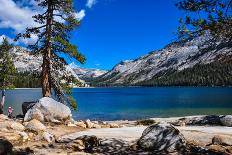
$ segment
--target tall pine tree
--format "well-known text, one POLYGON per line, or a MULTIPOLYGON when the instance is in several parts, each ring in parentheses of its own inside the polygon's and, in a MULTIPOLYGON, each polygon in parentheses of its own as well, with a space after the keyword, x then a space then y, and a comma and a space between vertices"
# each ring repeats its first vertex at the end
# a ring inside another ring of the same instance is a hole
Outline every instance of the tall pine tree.
POLYGON ((13 81, 14 80, 13 77, 16 71, 14 64, 11 57, 9 53, 9 49, 10 50, 12 46, 11 46, 6 38, 4 38, 2 44, 0 46, 0 88, 2 91, 2 96, 0 108, 0 115, 1 113, 2 115, 5 102, 5 90, 8 89, 14 88, 13 81))
POLYGON ((60 101, 63 102, 67 101, 73 105, 73 99, 66 95, 70 93, 69 89, 62 89, 65 88, 70 88, 67 83, 73 82, 73 78, 69 74, 63 73, 62 76, 59 75, 61 71, 65 71, 65 60, 58 55, 61 53, 63 53, 72 57, 79 61, 81 63, 85 63, 85 57, 81 53, 77 51, 77 46, 70 43, 70 32, 75 29, 75 27, 79 26, 79 21, 75 17, 75 12, 73 6, 73 0, 35 0, 38 4, 38 6, 42 7, 45 11, 41 14, 33 16, 34 21, 38 23, 39 27, 31 27, 27 28, 25 32, 17 35, 16 40, 21 37, 25 38, 29 38, 33 35, 37 36, 38 38, 37 42, 33 45, 28 46, 35 54, 40 53, 43 55, 42 74, 42 79, 41 83, 42 87, 42 93, 44 97, 51 97, 51 89, 53 88, 60 101), (60 81, 66 81, 64 82, 60 81))

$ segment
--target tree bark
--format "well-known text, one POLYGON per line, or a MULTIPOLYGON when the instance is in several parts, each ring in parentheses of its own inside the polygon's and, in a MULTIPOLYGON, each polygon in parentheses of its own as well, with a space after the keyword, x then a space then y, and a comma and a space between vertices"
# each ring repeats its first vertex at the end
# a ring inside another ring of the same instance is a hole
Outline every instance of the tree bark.
POLYGON ((5 102, 5 90, 2 90, 2 97, 0 107, 0 114, 3 114, 3 110, 5 102))
POLYGON ((48 0, 48 6, 46 28, 46 39, 45 48, 43 52, 43 56, 42 73, 42 91, 43 97, 51 97, 51 75, 50 71, 51 71, 50 67, 51 63, 51 39, 52 29, 53 13, 52 4, 52 0, 48 0))

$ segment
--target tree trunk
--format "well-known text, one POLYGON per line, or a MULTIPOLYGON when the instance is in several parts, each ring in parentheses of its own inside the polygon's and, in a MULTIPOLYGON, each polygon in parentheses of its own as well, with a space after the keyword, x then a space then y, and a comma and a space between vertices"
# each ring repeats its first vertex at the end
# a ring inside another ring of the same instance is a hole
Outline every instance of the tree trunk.
POLYGON ((3 114, 3 110, 5 102, 5 90, 2 90, 2 96, 0 108, 0 114, 3 114))
POLYGON ((43 97, 51 97, 51 75, 50 71, 51 71, 50 67, 51 63, 51 41, 52 27, 53 13, 52 4, 51 0, 48 0, 48 11, 47 15, 46 30, 46 41, 45 48, 43 52, 43 56, 42 73, 42 91, 43 97))

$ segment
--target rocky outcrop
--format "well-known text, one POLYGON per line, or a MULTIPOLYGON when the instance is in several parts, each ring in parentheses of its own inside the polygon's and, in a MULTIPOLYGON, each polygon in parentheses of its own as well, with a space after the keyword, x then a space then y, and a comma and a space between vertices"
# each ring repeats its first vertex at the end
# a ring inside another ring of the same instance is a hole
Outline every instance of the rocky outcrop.
POLYGON ((139 147, 145 150, 149 150, 151 151, 167 153, 174 152, 180 152, 184 151, 186 147, 185 140, 185 139, 178 129, 176 129, 173 125, 166 123, 158 123, 160 124, 156 124, 152 125, 145 129, 141 137, 138 141, 138 143, 139 147))
POLYGON ((24 118, 24 121, 29 121, 33 119, 36 119, 40 121, 54 122, 56 123, 60 122, 64 122, 71 119, 71 117, 72 117, 70 108, 63 104, 54 100, 54 99, 47 97, 43 97, 45 98, 41 98, 38 103, 35 104, 32 108, 28 110, 24 118))
POLYGON ((176 126, 194 125, 198 125, 201 126, 205 125, 216 126, 224 126, 231 127, 232 125, 232 115, 208 115, 204 116, 192 116, 180 118, 169 120, 166 121, 176 126))

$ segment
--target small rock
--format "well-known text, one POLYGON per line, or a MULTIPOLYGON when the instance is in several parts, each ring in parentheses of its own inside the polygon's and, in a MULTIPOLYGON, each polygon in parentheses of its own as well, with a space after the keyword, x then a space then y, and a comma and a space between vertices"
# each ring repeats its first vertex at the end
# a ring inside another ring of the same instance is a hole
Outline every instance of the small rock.
POLYGON ((77 138, 80 139, 83 141, 85 148, 86 151, 91 152, 93 148, 99 146, 99 141, 97 137, 95 136, 85 136, 87 135, 77 138))
POLYGON ((0 120, 9 120, 8 116, 4 115, 5 114, 0 114, 0 120))
POLYGON ((55 139, 53 135, 47 132, 43 132, 42 135, 44 140, 45 140, 49 143, 51 143, 55 141, 55 139))
POLYGON ((119 125, 114 123, 110 123, 110 128, 119 128, 119 125))
POLYGON ((66 125, 69 127, 76 127, 76 125, 70 122, 66 125))
POLYGON ((101 128, 110 128, 110 124, 106 124, 104 125, 105 124, 101 125, 101 128))
POLYGON ((76 151, 81 151, 85 149, 85 145, 83 141, 79 139, 75 140, 71 143, 72 148, 76 151))
POLYGON ((232 115, 227 115, 223 117, 220 119, 220 120, 223 126, 225 126, 232 127, 232 115))
POLYGON ((179 131, 179 130, 174 127, 173 125, 166 123, 160 123, 152 125, 145 129, 141 137, 138 142, 138 144, 142 149, 151 151, 167 153, 176 152, 181 152, 185 150, 186 146, 185 138, 183 136, 179 131))
POLYGON ((4 132, 8 132, 9 130, 6 128, 0 128, 0 131, 4 132))
POLYGON ((101 125, 97 124, 93 124, 92 128, 97 128, 97 129, 101 128, 101 125))
POLYGON ((232 146, 232 137, 231 136, 223 135, 217 135, 213 137, 212 140, 212 144, 221 145, 228 146, 232 146))
POLYGON ((89 128, 93 128, 94 123, 92 123, 89 119, 85 121, 85 123, 88 129, 89 128))
POLYGON ((34 139, 32 138, 36 135, 34 133, 30 132, 28 133, 29 139, 34 139))
POLYGON ((35 119, 31 120, 26 126, 26 130, 27 129, 31 131, 37 131, 35 132, 45 131, 46 129, 46 127, 39 121, 35 119))
POLYGON ((19 131, 24 131, 25 129, 25 127, 21 124, 17 122, 13 122, 10 126, 11 129, 19 131))
POLYGON ((88 126, 82 121, 78 122, 75 122, 75 125, 78 126, 83 127, 81 128, 86 128, 88 126))
POLYGON ((24 142, 30 139, 29 138, 29 137, 27 133, 25 132, 17 131, 18 134, 22 137, 23 141, 24 142))

